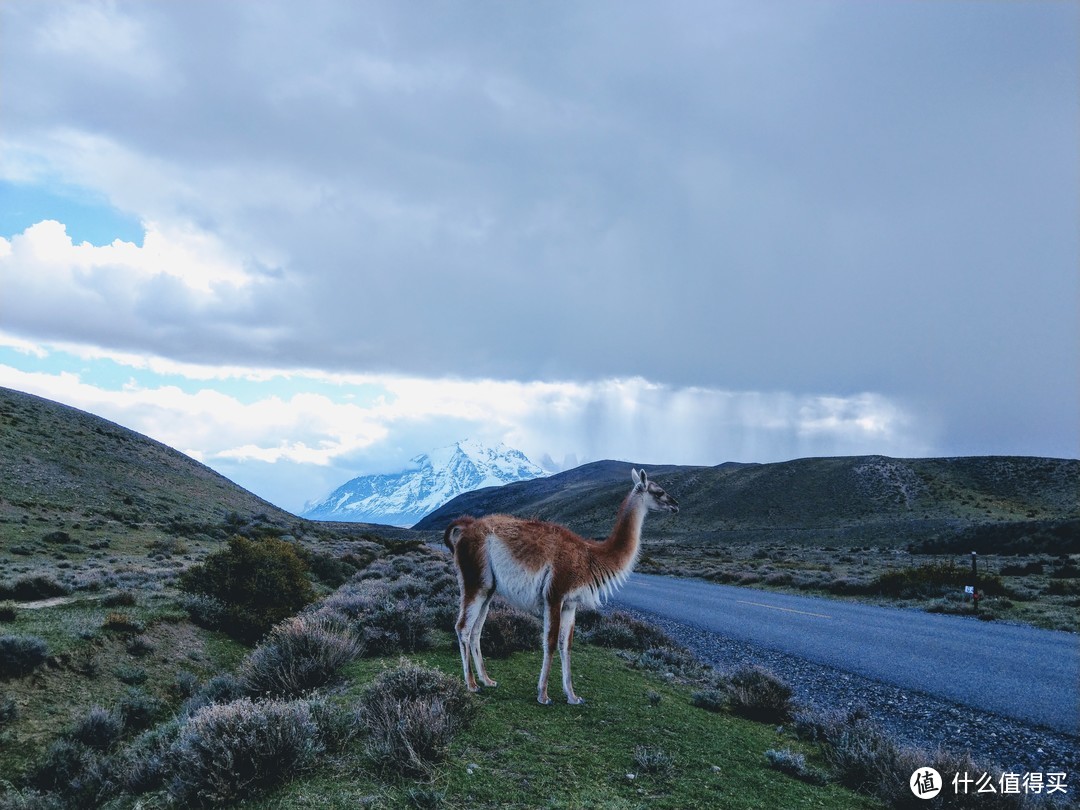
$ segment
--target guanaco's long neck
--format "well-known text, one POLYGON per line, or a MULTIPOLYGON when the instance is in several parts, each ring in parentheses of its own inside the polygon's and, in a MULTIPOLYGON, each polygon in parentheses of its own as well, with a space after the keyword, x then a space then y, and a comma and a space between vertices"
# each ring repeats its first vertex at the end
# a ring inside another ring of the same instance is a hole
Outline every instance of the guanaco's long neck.
POLYGON ((620 507, 614 528, 601 549, 607 567, 613 571, 625 571, 635 564, 638 554, 642 527, 647 509, 642 498, 635 492, 631 492, 620 507))

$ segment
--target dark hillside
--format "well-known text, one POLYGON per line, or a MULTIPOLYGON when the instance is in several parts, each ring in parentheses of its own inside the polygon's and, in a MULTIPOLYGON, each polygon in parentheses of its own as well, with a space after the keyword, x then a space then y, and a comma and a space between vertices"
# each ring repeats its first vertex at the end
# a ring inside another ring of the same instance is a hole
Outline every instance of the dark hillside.
MULTIPOLYGON (((905 544, 941 536, 951 536, 984 525, 1037 523, 1041 528, 1080 517, 1080 461, 1022 457, 980 457, 907 460, 867 456, 802 459, 774 464, 724 464, 714 467, 649 466, 647 472, 682 503, 679 516, 647 525, 647 534, 661 533, 669 542, 679 540, 702 544, 761 541, 905 544)), ((618 504, 630 487, 630 463, 602 461, 546 478, 461 495, 416 525, 417 529, 438 529, 458 515, 506 512, 562 522, 587 536, 604 536, 610 530, 618 504)))

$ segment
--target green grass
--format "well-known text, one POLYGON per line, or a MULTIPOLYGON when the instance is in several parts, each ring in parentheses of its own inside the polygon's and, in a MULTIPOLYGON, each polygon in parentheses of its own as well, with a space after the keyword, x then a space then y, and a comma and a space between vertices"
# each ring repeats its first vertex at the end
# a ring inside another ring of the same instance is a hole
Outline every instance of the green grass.
MULTIPOLYGON (((253 807, 275 810, 301 807, 328 808, 436 806, 482 808, 687 807, 771 808, 782 807, 870 808, 879 806, 874 801, 837 786, 814 787, 770 768, 764 751, 781 747, 804 751, 812 758, 815 753, 778 728, 694 708, 690 703, 690 689, 630 670, 616 653, 580 644, 574 652, 575 687, 589 701, 582 707, 559 702, 545 708, 535 702, 535 689, 540 653, 520 653, 490 664, 500 687, 478 695, 482 708, 476 721, 454 743, 449 760, 441 765, 427 784, 372 774, 357 746, 320 771, 291 784, 253 807), (644 773, 635 761, 635 751, 642 746, 661 750, 673 763, 663 773, 644 773)), ((395 660, 361 660, 348 668, 349 687, 339 699, 350 703, 383 668, 396 664, 395 660)), ((461 664, 448 642, 445 650, 410 656, 411 660, 457 675, 461 664)))

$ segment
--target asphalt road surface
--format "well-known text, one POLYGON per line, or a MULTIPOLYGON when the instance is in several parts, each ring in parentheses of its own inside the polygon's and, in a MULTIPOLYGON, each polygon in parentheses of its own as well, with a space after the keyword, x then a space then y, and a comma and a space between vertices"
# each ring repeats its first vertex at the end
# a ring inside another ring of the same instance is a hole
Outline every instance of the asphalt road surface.
POLYGON ((791 654, 895 686, 941 697, 962 704, 1073 735, 1080 733, 1080 635, 910 610, 871 606, 820 598, 788 595, 686 579, 634 574, 612 601, 613 606, 635 608, 728 637, 791 654))

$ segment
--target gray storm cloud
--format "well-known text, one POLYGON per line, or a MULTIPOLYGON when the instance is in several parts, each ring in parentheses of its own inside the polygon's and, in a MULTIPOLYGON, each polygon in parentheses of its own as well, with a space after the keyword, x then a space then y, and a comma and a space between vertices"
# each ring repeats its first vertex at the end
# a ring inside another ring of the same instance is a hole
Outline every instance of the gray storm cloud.
MULTIPOLYGON (((934 429, 941 451, 1075 455, 1079 440, 1077 236, 1078 8, 1072 4, 740 3, 438 6, 420 13, 396 3, 110 4, 15 2, 2 9, 6 180, 33 186, 55 178, 101 192, 113 205, 172 234, 188 234, 192 265, 235 266, 245 282, 216 281, 197 294, 174 277, 153 278, 137 260, 98 274, 119 287, 40 285, 41 256, 27 257, 11 233, 0 266, 9 298, 3 327, 22 338, 76 341, 202 363, 272 364, 441 377, 590 381, 641 377, 674 390, 789 392, 793 402, 855 401, 868 392, 934 429)), ((811 414, 786 445, 812 449, 835 414, 811 414)), ((746 406, 738 403, 699 415, 723 426, 746 406)), ((611 425, 626 415, 598 403, 597 425, 611 425)), ((55 278, 88 279, 87 272, 52 265, 55 278)), ((762 425, 746 450, 770 441, 762 425)), ((693 401, 670 404, 697 415, 693 401)))

